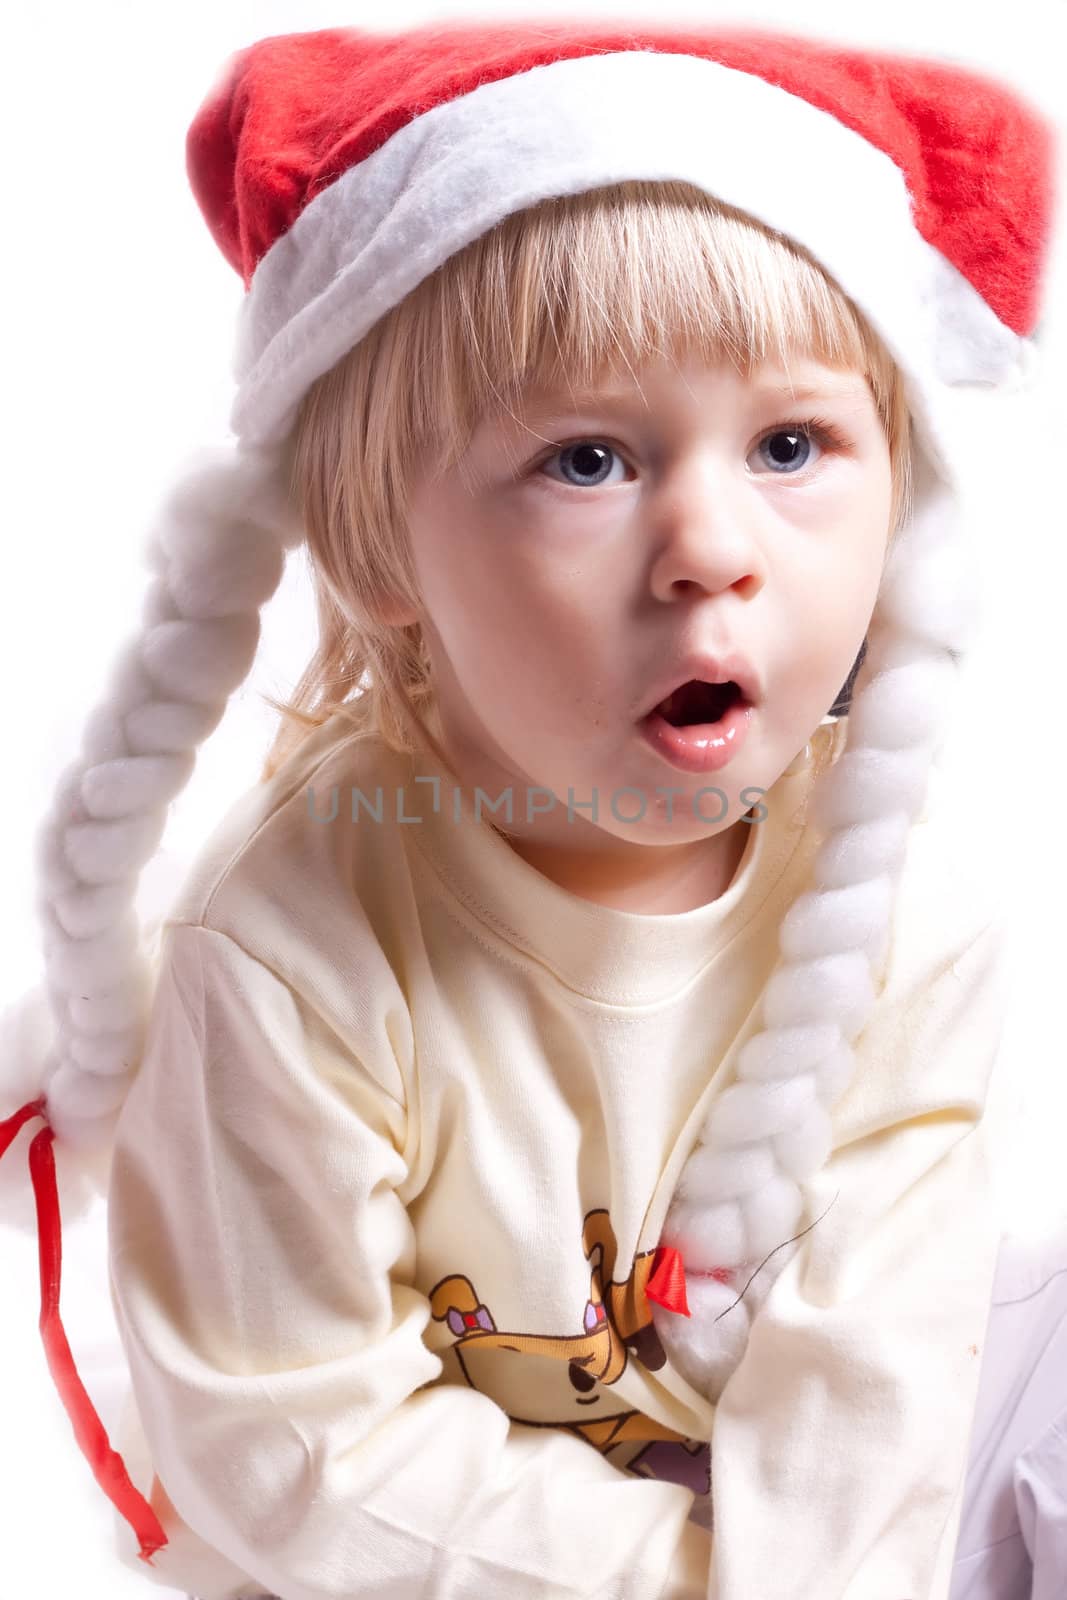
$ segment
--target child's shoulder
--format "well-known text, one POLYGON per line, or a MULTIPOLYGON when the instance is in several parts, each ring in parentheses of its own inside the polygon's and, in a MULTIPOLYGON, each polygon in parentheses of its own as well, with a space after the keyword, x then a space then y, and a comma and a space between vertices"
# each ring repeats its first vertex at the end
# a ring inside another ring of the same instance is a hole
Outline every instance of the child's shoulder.
POLYGON ((876 1003, 855 1044, 862 1062, 833 1112, 835 1149, 897 1126, 918 1126, 933 1113, 952 1111, 955 1117, 977 1121, 987 1100, 1009 998, 1009 928, 1006 902, 995 875, 986 870, 987 858, 975 849, 975 816, 963 819, 959 789, 934 767, 924 807, 910 827, 893 902, 885 961, 875 983, 876 1003))
MULTIPOLYGON (((893 904, 892 931, 901 957, 909 955, 917 962, 938 962, 938 953, 964 948, 993 923, 1004 923, 1010 899, 1011 860, 1002 830, 988 825, 987 798, 957 761, 944 766, 934 762, 930 767, 923 805, 908 831, 893 904)), ((844 717, 820 731, 817 759, 808 782, 836 764, 848 749, 848 721, 844 717)))
POLYGON ((360 889, 360 879, 396 874, 387 810, 368 849, 368 830, 350 825, 350 794, 357 789, 366 793, 396 781, 396 754, 373 734, 354 730, 344 715, 335 715, 305 739, 272 776, 246 790, 228 809, 197 852, 162 923, 199 925, 226 935, 282 973, 297 963, 296 950, 309 947, 340 953, 346 939, 374 943, 360 889))
POLYGON ((987 1096, 994 1046, 1008 1006, 1009 938, 1008 905, 996 871, 988 870, 996 836, 980 851, 973 795, 964 818, 964 799, 954 781, 935 766, 932 770, 925 805, 909 830, 893 906, 885 962, 876 986, 876 1005, 860 1041, 868 1065, 836 1111, 838 1139, 843 1142, 875 1127, 902 1122, 936 1106, 983 1104, 987 1096))
MULTIPOLYGON (((1003 925, 1008 914, 1013 863, 1003 830, 991 825, 987 794, 976 781, 973 769, 954 758, 943 764, 936 759, 930 766, 922 808, 908 830, 893 903, 893 935, 902 955, 910 952, 917 960, 937 961, 937 953, 966 947, 993 924, 1003 925)), ((840 718, 827 733, 816 764, 818 773, 835 764, 848 751, 848 718, 840 718)))

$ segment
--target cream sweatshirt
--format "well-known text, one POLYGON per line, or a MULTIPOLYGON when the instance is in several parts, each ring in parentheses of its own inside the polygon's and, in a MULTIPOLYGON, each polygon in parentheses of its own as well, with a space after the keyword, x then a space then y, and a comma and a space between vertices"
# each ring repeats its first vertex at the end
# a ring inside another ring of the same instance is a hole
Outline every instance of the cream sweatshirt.
POLYGON ((116 1518, 121 1554, 143 1574, 210 1600, 272 1592, 291 1600, 703 1600, 942 1600, 947 1595, 999 1236, 992 1208, 988 1104, 1004 1009, 1002 916, 953 847, 953 821, 931 801, 909 835, 885 989, 856 1047, 857 1073, 833 1112, 833 1154, 807 1190, 814 1226, 777 1280, 717 1407, 671 1370, 643 1292, 674 1187, 713 1099, 731 1079, 734 1054, 760 1023, 759 996, 776 963, 779 921, 806 884, 818 838, 803 824, 813 779, 844 748, 846 722, 819 729, 811 762, 772 787, 727 892, 693 912, 647 916, 596 905, 559 887, 516 854, 430 755, 403 757, 335 717, 230 810, 199 855, 161 931, 147 1051, 119 1122, 109 1197, 109 1283, 134 1389, 118 1447, 171 1539, 149 1570, 116 1518))

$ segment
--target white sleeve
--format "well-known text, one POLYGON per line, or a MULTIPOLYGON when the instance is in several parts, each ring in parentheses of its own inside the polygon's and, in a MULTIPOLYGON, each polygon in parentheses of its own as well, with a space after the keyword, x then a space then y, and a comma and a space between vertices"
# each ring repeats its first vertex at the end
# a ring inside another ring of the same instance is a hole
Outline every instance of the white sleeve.
POLYGON ((631 1600, 705 1600, 712 1536, 688 1519, 692 1493, 678 1485, 631 1478, 574 1435, 515 1424, 491 1398, 456 1384, 424 1389, 444 1369, 421 1339, 432 1312, 414 1286, 414 1227, 395 1189, 404 1179, 405 1106, 340 1041, 305 997, 225 934, 179 923, 166 928, 146 1052, 119 1122, 109 1198, 109 1261, 113 1304, 155 1473, 182 1521, 233 1566, 287 1600, 437 1600, 553 1600, 581 1596, 631 1600))
POLYGON ((888 997, 856 1044, 857 1072, 837 1116, 833 1153, 812 1184, 810 1215, 819 1219, 755 1316, 745 1356, 719 1398, 712 1444, 715 1517, 715 1600, 748 1600, 772 1587, 777 1600, 947 1600, 999 1240, 992 1181, 993 1121, 982 1113, 1002 1038, 1005 1008, 1006 928, 999 919, 927 962, 927 977, 888 997))

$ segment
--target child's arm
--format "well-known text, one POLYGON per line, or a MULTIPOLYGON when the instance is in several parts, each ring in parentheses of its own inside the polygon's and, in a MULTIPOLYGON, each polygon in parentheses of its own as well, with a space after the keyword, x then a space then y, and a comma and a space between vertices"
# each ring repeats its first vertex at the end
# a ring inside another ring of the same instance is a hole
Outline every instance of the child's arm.
MULTIPOLYGON (((913 962, 906 923, 885 993, 856 1045, 857 1073, 834 1115, 834 1151, 812 1186, 811 1215, 821 1216, 753 1323, 748 1349, 719 1402, 712 1443, 718 1600, 750 1600, 771 1572, 781 1574, 775 1600, 946 1600, 949 1587, 999 1235, 992 1183, 1000 1073, 994 1075, 985 1117, 982 1105, 1002 1033, 1006 944, 1000 918, 979 927, 930 900, 924 915, 957 923, 960 935, 938 955, 913 962)), ((929 953, 938 938, 928 933, 916 946, 929 953)))
MULTIPOLYGON (((287 1600, 432 1599, 548 1600, 610 1594, 618 1600, 704 1600, 712 1538, 687 1518, 693 1495, 677 1484, 632 1479, 582 1441, 562 1431, 513 1424, 494 1400, 451 1383, 421 1390, 441 1373, 441 1361, 421 1340, 431 1309, 413 1283, 415 1233, 395 1189, 405 1178, 405 1109, 323 1022, 312 1003, 228 937, 203 926, 169 926, 147 1049, 120 1123, 110 1194, 110 1259, 115 1308, 156 1473, 182 1521, 226 1560, 219 1563, 219 1588, 233 1584, 233 1565, 287 1600)), ((200 1593, 209 1592, 210 1576, 198 1562, 200 1593)), ((155 1565, 168 1578, 166 1549, 155 1565)))

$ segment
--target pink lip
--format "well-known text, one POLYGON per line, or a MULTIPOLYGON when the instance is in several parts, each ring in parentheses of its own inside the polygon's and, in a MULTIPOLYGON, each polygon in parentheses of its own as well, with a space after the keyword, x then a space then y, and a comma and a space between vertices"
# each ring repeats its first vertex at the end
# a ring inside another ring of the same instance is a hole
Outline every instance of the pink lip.
POLYGON ((695 724, 687 726, 672 726, 655 709, 639 722, 642 736, 654 751, 676 769, 692 773, 702 773, 716 771, 727 765, 745 742, 755 708, 751 703, 741 701, 728 709, 720 720, 712 724, 695 724))

